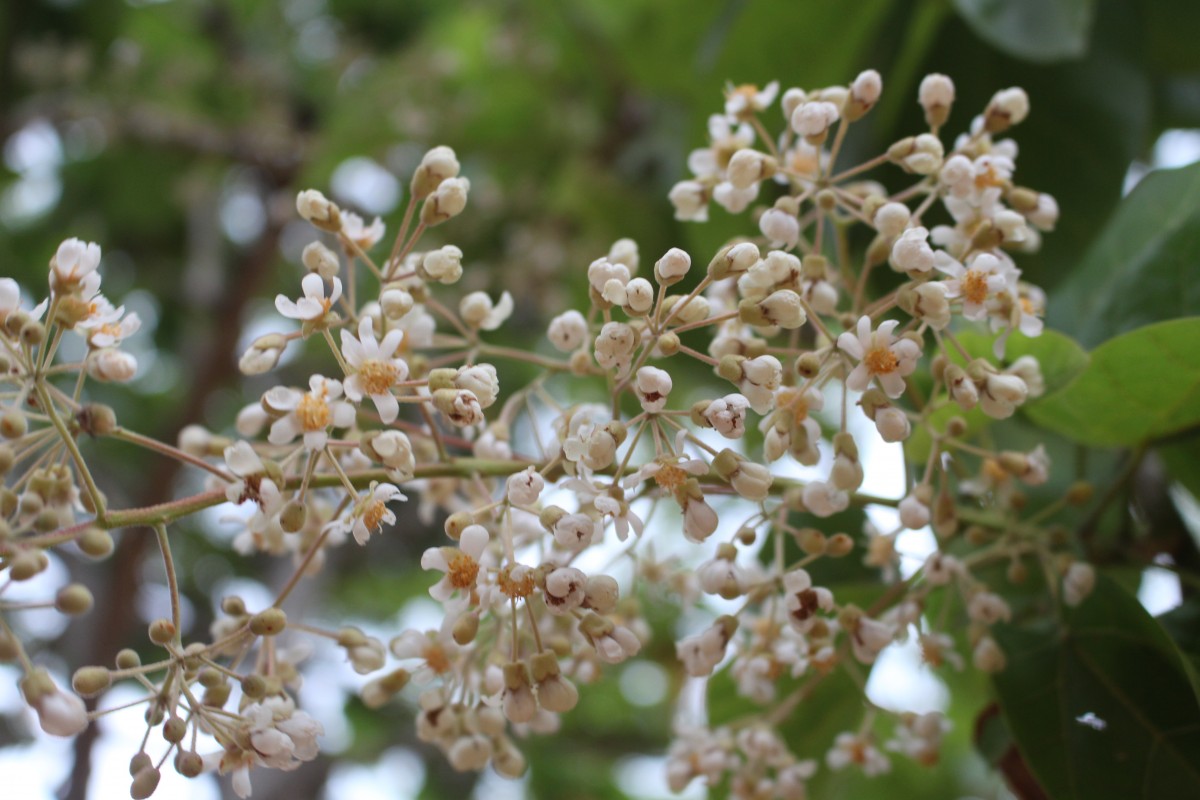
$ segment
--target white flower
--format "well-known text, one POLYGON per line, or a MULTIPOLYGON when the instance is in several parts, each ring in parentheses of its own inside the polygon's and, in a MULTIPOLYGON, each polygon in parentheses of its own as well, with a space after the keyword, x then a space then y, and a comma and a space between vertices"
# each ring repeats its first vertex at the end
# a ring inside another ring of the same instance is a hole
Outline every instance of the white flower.
POLYGON ((391 470, 389 474, 393 479, 404 480, 411 479, 415 469, 415 456, 411 441, 405 433, 395 430, 385 430, 380 432, 370 440, 370 447, 382 463, 391 470))
POLYGON ((328 427, 345 428, 353 424, 355 417, 354 406, 340 399, 343 389, 341 382, 313 374, 309 382, 310 391, 306 393, 287 387, 276 387, 264 394, 263 403, 272 410, 283 415, 272 424, 267 441, 277 445, 289 444, 299 433, 303 435, 305 449, 312 451, 324 449, 328 438, 328 427))
POLYGON ((741 393, 745 396, 756 413, 765 414, 771 409, 774 403, 774 394, 781 384, 783 375, 782 366, 774 356, 764 355, 741 362, 741 378, 738 382, 741 393))
POLYGON ((880 234, 889 239, 897 237, 905 232, 911 217, 911 213, 907 206, 898 202, 887 202, 877 210, 872 222, 880 234))
POLYGON ((665 371, 656 367, 646 366, 639 368, 636 374, 635 390, 644 411, 651 413, 661 412, 665 407, 673 385, 670 375, 665 371))
POLYGON ((472 391, 464 389, 441 389, 433 392, 433 405, 455 425, 461 427, 468 427, 479 424, 486 420, 479 399, 472 391))
POLYGON ((338 277, 332 277, 332 290, 327 298, 325 294, 325 282, 319 274, 310 273, 305 275, 301 282, 304 296, 297 301, 293 301, 282 294, 277 295, 275 303, 277 309, 284 317, 306 321, 315 321, 324 318, 329 312, 332 306, 341 297, 342 285, 338 277))
POLYGON ((1023 380, 1015 375, 988 374, 983 383, 982 390, 979 394, 980 406, 986 414, 997 419, 1003 419, 1012 415, 1017 407, 1024 402, 1029 392, 1023 380))
POLYGON ((381 342, 376 340, 372 318, 365 316, 360 320, 358 339, 345 329, 341 331, 342 351, 347 364, 353 370, 342 385, 346 396, 351 402, 360 403, 364 395, 371 397, 384 425, 397 419, 400 404, 391 391, 394 386, 408 377, 408 365, 403 359, 394 357, 404 335, 402 330, 394 328, 387 333, 381 342))
POLYGON ((419 274, 428 279, 437 281, 443 284, 452 284, 460 279, 463 271, 461 262, 463 254, 460 248, 452 245, 446 245, 439 249, 425 254, 420 263, 419 274))
POLYGON ((499 301, 495 305, 485 292, 474 292, 467 295, 460 301, 459 310, 464 322, 470 327, 489 331, 496 330, 511 316, 514 307, 512 295, 507 291, 503 291, 499 301))
POLYGON ((97 270, 101 257, 101 247, 95 243, 86 243, 75 237, 61 242, 51 263, 53 276, 59 284, 70 286, 80 283, 87 276, 97 270))
POLYGON ((88 316, 76 324, 75 330, 85 337, 90 345, 95 348, 114 347, 140 329, 141 322, 137 313, 131 313, 123 317, 125 307, 114 308, 110 302, 101 295, 96 295, 90 299, 88 316))
POLYGON ((774 101, 779 91, 779 81, 772 81, 760 90, 754 84, 745 84, 726 90, 725 113, 730 118, 746 118, 769 107, 774 101))
POLYGON ((482 581, 480 560, 490 538, 487 529, 480 525, 469 525, 461 533, 458 547, 436 547, 427 549, 421 557, 421 568, 427 570, 437 570, 445 573, 442 579, 428 590, 431 596, 442 602, 449 600, 456 591, 470 594, 482 581))
POLYGON ((719 433, 727 439, 738 439, 744 435, 746 411, 749 407, 749 401, 742 394, 732 393, 711 402, 701 413, 705 420, 719 433))
POLYGON ((980 253, 971 260, 969 267, 965 267, 957 261, 940 251, 936 256, 936 266, 938 270, 950 276, 952 279, 944 282, 949 298, 962 298, 963 317, 973 320, 983 319, 988 313, 986 304, 988 299, 1006 287, 1006 267, 1011 267, 990 253, 980 253))
POLYGON ((803 488, 802 499, 805 506, 810 512, 819 517, 828 517, 845 510, 849 505, 849 493, 838 489, 831 482, 817 481, 811 481, 803 488))
POLYGON ((791 249, 797 245, 801 232, 799 220, 796 215, 780 208, 771 208, 764 212, 759 220, 760 230, 769 241, 769 247, 791 249))
POLYGON ((365 545, 373 532, 377 531, 385 524, 390 525, 396 523, 395 513, 388 509, 386 504, 397 499, 408 500, 395 485, 388 483, 372 484, 365 498, 356 503, 350 518, 339 524, 342 530, 349 530, 358 544, 365 545))
POLYGON ((341 235, 358 245, 362 250, 367 251, 380 241, 385 232, 385 227, 380 218, 376 217, 370 225, 365 225, 364 220, 357 214, 350 212, 341 212, 341 235))
POLYGON ((928 242, 929 231, 924 227, 908 228, 894 243, 891 253, 891 262, 899 271, 927 273, 935 267, 935 255, 928 242))
POLYGON ((302 262, 308 271, 318 274, 325 280, 330 280, 340 272, 340 263, 336 254, 321 242, 315 241, 307 245, 302 252, 302 262))
POLYGON ((703 184, 697 181, 687 180, 676 183, 669 192, 668 197, 675 209, 675 219, 682 221, 706 222, 708 218, 708 205, 709 195, 703 184))
POLYGON ((74 693, 60 690, 44 670, 36 669, 21 681, 21 688, 26 701, 38 716, 39 724, 46 733, 56 736, 67 737, 74 736, 83 731, 89 724, 86 707, 82 699, 74 693))
POLYGON ((536 503, 545 486, 545 480, 537 470, 531 466, 522 471, 509 476, 506 483, 507 496, 509 501, 517 505, 530 506, 536 503))
POLYGON ((683 664, 686 672, 690 675, 699 677, 711 675, 716 666, 723 660, 727 646, 737 624, 735 618, 726 616, 720 618, 699 634, 682 639, 676 645, 676 656, 683 664))
POLYGON ((455 375, 454 384, 456 388, 471 391, 477 398, 481 408, 487 408, 494 404, 498 396, 499 390, 499 382, 496 369, 492 364, 476 364, 460 367, 455 375))
POLYGON ((819 137, 826 134, 831 125, 839 119, 840 115, 839 109, 834 103, 826 101, 804 102, 792 112, 790 119, 791 127, 797 134, 807 137, 819 137))
POLYGON ((556 614, 563 614, 582 605, 587 596, 587 577, 582 571, 571 567, 560 567, 547 574, 543 594, 548 610, 556 614))
POLYGON ((554 524, 552 532, 556 542, 565 549, 572 552, 580 550, 589 545, 598 528, 596 522, 586 514, 577 513, 565 515, 554 524))
POLYGON ((783 574, 783 584, 786 595, 786 606, 788 613, 788 620, 799 633, 807 633, 816 625, 818 612, 831 612, 834 607, 834 598, 832 592, 824 587, 814 587, 809 573, 803 569, 795 569, 783 574))
POLYGON ((661 283, 668 284, 676 282, 686 276, 691 266, 691 259, 688 253, 678 248, 671 248, 654 264, 654 276, 661 283))
POLYGON ((97 380, 109 382, 125 382, 130 380, 135 376, 137 369, 137 362, 135 356, 123 351, 109 347, 94 351, 87 356, 86 366, 88 375, 97 380))
POLYGON ((968 602, 968 615, 972 620, 988 625, 992 625, 1001 621, 1009 621, 1011 617, 1011 611, 1006 601, 998 595, 985 591, 980 591, 973 594, 968 602))
POLYGON ((630 366, 634 349, 637 343, 637 335, 628 324, 617 322, 608 322, 602 328, 594 343, 594 352, 597 363, 605 369, 616 369, 618 377, 623 376, 630 366))
POLYGON ((421 631, 414 629, 407 629, 391 640, 389 647, 393 655, 399 660, 417 660, 421 663, 412 670, 412 680, 419 685, 427 684, 436 677, 449 675, 454 670, 454 663, 462 650, 445 628, 441 631, 421 631))
POLYGON ((239 503, 249 500, 256 502, 265 515, 274 514, 282 508, 283 500, 278 487, 273 480, 266 476, 264 464, 248 443, 243 441, 239 441, 224 449, 224 458, 231 472, 240 479, 226 486, 226 498, 233 503, 239 503))
POLYGON ((887 395, 894 398, 904 393, 905 385, 903 378, 914 370, 920 354, 920 347, 915 341, 905 338, 897 339, 891 334, 899 322, 895 320, 886 320, 872 333, 870 317, 863 315, 858 321, 856 333, 845 331, 838 337, 837 344, 840 349, 860 362, 846 379, 846 386, 853 391, 865 391, 872 377, 877 379, 887 395))
POLYGON ((555 348, 562 352, 571 352, 582 345, 587 335, 588 330, 586 321, 583 315, 577 310, 569 310, 552 319, 547 332, 548 337, 555 348))

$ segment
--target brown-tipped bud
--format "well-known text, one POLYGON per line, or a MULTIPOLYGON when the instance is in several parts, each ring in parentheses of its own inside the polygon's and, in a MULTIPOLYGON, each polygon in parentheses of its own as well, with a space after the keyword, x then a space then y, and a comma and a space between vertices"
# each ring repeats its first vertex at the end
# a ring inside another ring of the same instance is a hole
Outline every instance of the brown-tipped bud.
POLYGON ((1075 481, 1068 489, 1066 495, 1067 502, 1073 505, 1083 505, 1089 502, 1094 494, 1094 485, 1086 481, 1075 481))
POLYGON ((257 636, 274 636, 283 632, 287 626, 287 616, 283 610, 275 607, 270 607, 253 616, 249 622, 249 630, 257 636))
POLYGON ((169 619, 161 618, 152 622, 149 626, 148 631, 148 635, 151 641, 158 645, 165 645, 172 641, 177 632, 175 625, 169 619))
POLYGON ((962 436, 968 431, 968 425, 966 420, 960 416, 954 416, 949 419, 946 424, 946 434, 954 439, 962 436))
POLYGON ((1025 582, 1028 577, 1028 570, 1023 561, 1015 558, 1009 563, 1006 572, 1006 577, 1009 582, 1013 584, 1020 584, 1025 582))
POLYGON ((197 679, 201 686, 208 688, 220 685, 225 682, 225 675, 218 670, 211 667, 204 667, 198 672, 197 679))
POLYGON ((0 476, 6 475, 12 468, 15 462, 15 453, 9 445, 5 444, 0 444, 0 476))
POLYGON ((87 697, 95 696, 111 686, 111 671, 102 666, 86 666, 77 670, 72 679, 72 686, 75 691, 82 696, 87 697))
POLYGON ((743 527, 738 530, 736 537, 737 541, 744 546, 749 546, 755 543, 756 537, 756 530, 752 527, 743 527))
POLYGON ((969 544, 973 546, 980 546, 986 544, 991 538, 991 536, 986 528, 978 525, 970 525, 965 532, 965 537, 969 544))
POLYGON ((28 429, 28 425, 26 417, 23 413, 17 410, 9 410, 0 416, 0 436, 10 440, 19 438, 25 434, 28 429))
POLYGON ((826 544, 826 555, 835 558, 843 557, 851 553, 854 547, 853 539, 847 534, 843 533, 838 533, 829 538, 826 544))
POLYGON ((813 528, 807 528, 799 531, 797 535, 798 544, 803 552, 807 555, 820 555, 826 553, 828 546, 828 542, 825 534, 818 530, 813 528))
POLYGON ((467 512, 459 511, 448 516, 444 524, 444 530, 446 534, 451 540, 458 541, 462 533, 466 528, 474 523, 473 516, 467 512))
POLYGON ((22 343, 30 347, 35 347, 40 345, 45 341, 46 330, 44 324, 36 320, 28 320, 22 327, 19 335, 22 343))
POLYGON ((816 352, 808 352, 802 354, 796 359, 794 367, 795 371, 798 375, 807 379, 813 378, 817 375, 821 365, 821 358, 816 352))
POLYGON ((174 766, 177 772, 187 778, 194 778, 199 776, 203 771, 203 758, 197 753, 193 751, 179 751, 174 760, 174 766))
POLYGON ((65 614, 75 616, 84 614, 91 610, 94 604, 94 597, 88 588, 80 584, 69 584, 58 591, 56 595, 55 604, 56 609, 65 614))
POLYGON ((827 212, 832 211, 837 205, 837 197, 835 192, 830 189, 823 189, 816 193, 814 200, 817 206, 827 212))
POLYGON ((1011 507, 1017 511, 1022 511, 1028 506, 1028 497, 1023 491, 1017 490, 1013 490, 1008 499, 1011 507))
POLYGON ((296 533, 304 528, 307 518, 307 510, 305 504, 293 498, 285 504, 279 515, 280 526, 286 533, 296 533))
POLYGON ((479 629, 479 615, 476 613, 466 613, 459 616, 452 627, 452 636, 455 642, 461 646, 464 646, 474 641, 479 629))
MULTIPOLYGON (((871 266, 876 266, 887 262, 891 253, 892 245, 886 237, 878 236, 872 240, 867 249, 865 256, 866 263, 871 266)), ((854 326, 850 326, 852 330, 854 326)))
POLYGON ((110 406, 98 403, 93 403, 84 406, 76 415, 76 419, 81 431, 93 436, 103 436, 112 433, 117 427, 115 412, 110 406))
POLYGON ((176 744, 183 740, 187 732, 187 724, 183 719, 177 716, 170 716, 163 725, 163 729, 162 733, 165 740, 171 743, 176 744))
POLYGON ((973 251, 984 251, 991 250, 1000 246, 1004 242, 1003 232, 989 220, 984 219, 977 227, 972 237, 969 249, 973 251))
POLYGON ((140 751, 131 758, 129 766, 129 773, 132 777, 144 769, 153 768, 153 761, 149 755, 143 751, 140 751))

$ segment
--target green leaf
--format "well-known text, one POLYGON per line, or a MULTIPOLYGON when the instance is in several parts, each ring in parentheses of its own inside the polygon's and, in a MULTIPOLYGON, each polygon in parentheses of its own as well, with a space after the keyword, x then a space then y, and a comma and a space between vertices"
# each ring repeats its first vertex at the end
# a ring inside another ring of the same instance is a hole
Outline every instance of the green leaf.
POLYGON ((1080 265, 1052 294, 1046 317, 1074 333, 1083 345, 1091 347, 1109 338, 1153 322, 1200 313, 1200 282, 1195 280, 1194 269, 1200 258, 1200 163, 1178 169, 1155 171, 1148 175, 1122 203, 1080 265))
POLYGON ((1133 597, 1106 578, 1100 577, 1092 594, 1078 608, 1066 610, 1064 626, 1002 627, 994 632, 1008 656, 1008 667, 993 679, 1004 715, 1025 759, 1050 797, 1060 800, 1107 798, 1179 798, 1200 796, 1200 708, 1181 659, 1169 637, 1133 597))
POLYGON ((1079 58, 1086 53, 1093 13, 1093 0, 955 0, 954 5, 961 16, 980 38, 1009 55, 1026 60, 1044 63, 1079 58))
POLYGON ((1089 367, 1063 390, 1029 405, 1025 411, 1037 424, 1088 445, 1128 446, 1173 433, 1200 423, 1200 354, 1194 346, 1200 333, 1200 316, 1152 325, 1114 338, 1093 351, 1089 367))

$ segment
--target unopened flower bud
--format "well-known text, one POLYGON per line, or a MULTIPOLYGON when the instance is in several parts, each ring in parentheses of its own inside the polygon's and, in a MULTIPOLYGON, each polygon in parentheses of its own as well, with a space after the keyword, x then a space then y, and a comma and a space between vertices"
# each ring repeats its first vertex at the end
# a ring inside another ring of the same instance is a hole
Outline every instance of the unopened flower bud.
POLYGON ((287 339, 283 334, 273 333, 262 336, 255 340, 242 356, 239 361, 239 370, 246 375, 253 375, 266 373, 276 366, 287 344, 287 339))
POLYGON ((317 240, 307 245, 302 252, 301 260, 306 269, 321 276, 325 281, 330 281, 340 273, 340 263, 336 254, 325 245, 317 240))
POLYGON ((72 687, 79 694, 85 697, 95 696, 108 688, 112 682, 110 669, 100 666, 87 666, 77 670, 72 679, 72 687))
POLYGON ((311 189, 300 192, 297 197, 296 207, 300 216, 321 230, 336 233, 341 231, 341 218, 340 211, 337 205, 330 201, 318 190, 311 189))
POLYGON ((282 632, 287 627, 287 617, 284 611, 276 607, 271 607, 260 612, 252 617, 249 622, 249 630, 257 636, 275 636, 282 632))
POLYGON ((947 76, 935 72, 924 77, 919 87, 918 94, 918 100, 924 111, 927 124, 934 129, 940 128, 946 121, 955 98, 955 89, 953 81, 947 76))
POLYGON ((1021 122, 1025 119, 1029 111, 1029 100, 1025 91, 1018 87, 1012 87, 997 92, 992 98, 984 112, 983 117, 984 129, 990 133, 1000 133, 1021 122))
POLYGON ((415 171, 410 186, 411 194, 414 200, 423 200, 436 190, 446 179, 455 177, 459 174, 460 166, 455 153, 451 148, 444 146, 438 146, 425 153, 419 166, 415 171))
POLYGON ((77 583, 68 585, 57 591, 55 603, 56 609, 65 614, 76 616, 84 614, 91 610, 94 603, 93 595, 87 587, 77 583))
POLYGON ((420 221, 428 227, 440 224, 460 214, 465 208, 467 201, 470 183, 468 179, 455 177, 444 180, 428 198, 422 208, 420 221))

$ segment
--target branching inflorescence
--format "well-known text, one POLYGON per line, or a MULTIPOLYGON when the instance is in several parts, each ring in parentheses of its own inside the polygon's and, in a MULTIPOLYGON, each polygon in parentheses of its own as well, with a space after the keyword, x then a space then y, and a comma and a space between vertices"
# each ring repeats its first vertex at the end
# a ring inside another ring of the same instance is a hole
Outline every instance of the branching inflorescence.
MULTIPOLYGON (((1012 613, 1000 590, 979 576, 983 567, 1008 563, 1011 576, 1036 563, 1056 599, 1078 605, 1090 592, 1094 574, 1038 526, 1054 508, 1030 512, 1016 483, 1043 483, 1049 466, 1044 450, 1004 451, 973 443, 967 422, 946 408, 1004 418, 1044 387, 1034 358, 1003 359, 1009 334, 1039 335, 1044 295, 1022 280, 1012 256, 1034 248, 1058 217, 1054 198, 1013 184, 1016 144, 998 137, 1027 116, 1029 99, 1018 87, 999 92, 949 150, 939 136, 955 97, 950 78, 930 74, 918 91, 929 129, 854 167, 839 162, 846 133, 881 97, 881 77, 868 70, 849 85, 818 90, 730 87, 723 112, 709 118, 710 144, 688 157, 693 176, 669 192, 679 220, 705 221, 713 202, 734 215, 751 209, 759 231, 722 246, 699 276, 688 253, 672 248, 641 275, 637 245, 624 239, 587 267, 588 303, 553 317, 546 332, 556 356, 488 342, 515 308, 510 293, 444 298, 463 273, 463 252, 453 245, 418 252, 423 233, 463 212, 470 188, 451 149, 429 150, 412 178, 409 202, 387 256, 376 250, 386 229, 339 208, 315 189, 299 193, 298 213, 327 236, 305 248, 298 297, 279 295, 275 307, 299 329, 259 337, 239 362, 245 374, 268 373, 297 339, 327 342, 327 365, 302 387, 276 386, 238 415, 234 439, 191 426, 173 447, 122 428, 109 408, 86 401, 87 381, 127 382, 137 364, 119 345, 140 323, 100 294, 100 247, 68 239, 51 260, 49 298, 25 311, 15 281, 0 279, 5 405, 0 460, 8 479, 0 537, 0 657, 23 665, 23 694, 47 732, 70 737, 98 715, 36 665, 6 620, 31 605, 3 601, 4 589, 45 569, 48 550, 71 544, 98 558, 112 551, 111 530, 139 525, 156 531, 174 603, 148 631, 163 657, 151 664, 126 649, 113 667, 85 666, 74 673, 74 691, 90 697, 123 680, 142 686, 148 737, 131 765, 134 798, 152 794, 168 756, 181 774, 231 773, 239 795, 250 794, 250 767, 292 768, 317 756, 322 726, 292 701, 298 671, 280 640, 313 637, 334 640, 366 682, 361 699, 372 708, 390 702, 410 681, 418 685, 417 735, 441 749, 455 768, 520 776, 528 766, 512 735, 552 732, 586 685, 639 652, 651 633, 642 611, 646 586, 657 585, 679 605, 728 611, 675 643, 683 672, 700 680, 726 669, 751 713, 710 727, 701 708, 680 706, 682 725, 669 753, 669 782, 677 790, 699 776, 739 797, 801 798, 818 762, 791 751, 779 728, 831 674, 846 670, 857 683, 885 646, 912 636, 934 668, 1002 670, 1006 655, 988 631, 1012 613), (424 517, 440 512, 449 541, 420 558, 446 614, 439 629, 399 631, 388 647, 353 627, 329 630, 286 616, 287 600, 298 582, 322 568, 328 548, 373 544, 407 494, 420 496, 424 517), (223 502, 244 504, 236 550, 293 557, 296 568, 265 609, 228 596, 207 639, 184 639, 170 538, 175 521, 223 502), (78 442, 83 434, 118 438, 206 471, 209 490, 155 508, 109 509, 78 442), (901 499, 863 494, 865 439, 904 442, 918 430, 930 442, 901 499), (852 557, 879 571, 882 591, 863 609, 813 581, 822 560, 852 557), (854 535, 821 530, 822 520, 853 506, 894 506, 898 526, 854 535), (896 536, 930 525, 943 546, 912 574, 899 575, 896 536), (970 624, 957 638, 926 609, 936 597, 961 602, 970 624), (539 373, 523 387, 501 391, 499 363, 530 362, 539 373), (991 356, 973 355, 960 331, 986 327, 996 335, 991 356), (74 363, 56 357, 68 331, 86 340, 86 357, 74 363), (696 373, 705 394, 688 404, 675 384, 696 373), (682 539, 694 543, 695 558, 656 559, 682 539), (789 460, 820 470, 810 481, 781 475, 789 460), (611 554, 609 570, 584 569, 596 552, 611 554), (901 181, 894 191, 867 177, 877 172, 901 181), (781 109, 785 125, 776 138, 767 129, 781 109)), ((891 751, 923 763, 936 761, 946 722, 940 714, 895 714, 865 702, 861 725, 824 744, 826 768, 886 772, 891 751)), ((45 604, 82 614, 93 604, 85 587, 70 584, 45 604)), ((1083 500, 1083 486, 1060 502, 1083 500)))

